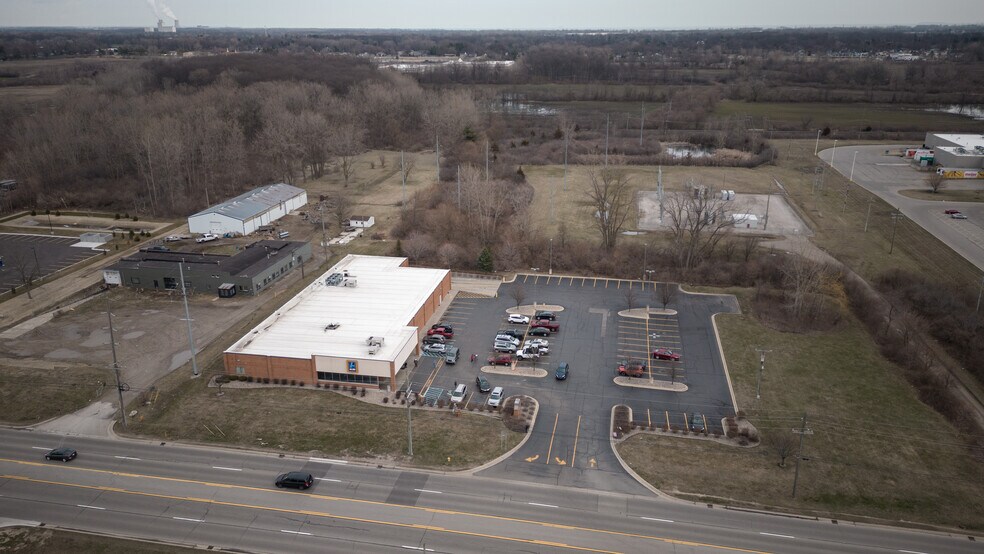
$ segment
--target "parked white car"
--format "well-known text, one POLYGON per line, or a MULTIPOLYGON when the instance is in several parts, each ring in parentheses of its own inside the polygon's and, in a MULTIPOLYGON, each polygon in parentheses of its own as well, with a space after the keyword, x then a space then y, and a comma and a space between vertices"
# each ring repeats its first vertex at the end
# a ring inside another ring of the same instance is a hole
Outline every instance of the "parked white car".
POLYGON ((487 402, 489 406, 495 407, 499 406, 503 398, 504 394, 502 387, 495 387, 492 391, 489 397, 487 402))
POLYGON ((180 236, 175 235, 171 235, 164 238, 164 242, 176 242, 182 240, 180 236))
POLYGON ((516 356, 521 359, 526 360, 530 360, 539 358, 540 354, 538 350, 534 348, 528 348, 517 352, 516 356))
POLYGON ((546 345, 534 343, 527 341, 523 346, 523 350, 535 351, 540 355, 545 355, 549 354, 549 349, 546 345))
POLYGON ((196 239, 196 243, 203 243, 216 240, 219 238, 217 235, 210 233, 205 233, 200 237, 196 239))
POLYGON ((529 324, 530 320, 529 316, 525 316, 518 314, 510 314, 507 319, 508 322, 514 324, 529 324))
POLYGON ((452 403, 460 403, 465 399, 467 389, 466 385, 462 383, 457 385, 457 386, 451 394, 450 399, 452 403))
POLYGON ((505 342, 513 344, 518 346, 521 341, 517 338, 507 335, 500 335, 495 336, 495 342, 505 342))

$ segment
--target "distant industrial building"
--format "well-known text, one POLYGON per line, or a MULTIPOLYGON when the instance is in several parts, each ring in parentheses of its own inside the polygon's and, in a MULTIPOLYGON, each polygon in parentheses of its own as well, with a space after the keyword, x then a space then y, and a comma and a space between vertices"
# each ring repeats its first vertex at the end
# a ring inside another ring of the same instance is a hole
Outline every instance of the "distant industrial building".
POLYGON ((148 33, 176 33, 179 27, 179 23, 177 19, 173 19, 173 25, 169 26, 164 25, 163 19, 158 19, 156 27, 152 27, 144 28, 144 31, 148 33))
POLYGON ((925 140, 925 146, 934 150, 934 165, 945 168, 960 169, 981 169, 984 165, 984 135, 978 134, 953 134, 927 133, 925 140))
POLYGON ((305 190, 285 183, 279 183, 257 188, 227 201, 210 207, 189 217, 188 221, 190 233, 210 233, 221 235, 228 233, 247 235, 268 224, 307 204, 307 194, 305 190))
POLYGON ((149 249, 143 249, 136 254, 125 257, 103 271, 104 282, 108 284, 155 290, 181 290, 180 276, 182 271, 186 288, 193 292, 210 292, 226 297, 240 293, 253 295, 258 293, 311 257, 311 246, 309 242, 264 240, 249 245, 233 256, 149 249))
POLYGON ((450 271, 442 269, 410 268, 406 258, 349 255, 249 332, 223 353, 226 374, 245 375, 260 379, 290 379, 311 384, 339 383, 392 390, 398 385, 400 372, 416 352, 427 322, 450 294, 450 271))

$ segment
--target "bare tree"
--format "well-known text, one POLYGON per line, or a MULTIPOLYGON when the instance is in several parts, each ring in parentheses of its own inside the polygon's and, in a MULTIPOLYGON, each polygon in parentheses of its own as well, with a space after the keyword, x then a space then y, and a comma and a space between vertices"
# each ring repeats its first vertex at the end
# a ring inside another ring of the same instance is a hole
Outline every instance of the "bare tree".
POLYGON ((743 239, 743 245, 742 252, 744 261, 748 262, 751 256, 751 255, 761 242, 761 237, 754 235, 746 235, 743 239))
POLYGON ((662 283, 659 289, 659 299, 664 310, 675 298, 679 289, 677 284, 671 283, 662 283))
POLYGON ((522 305, 526 298, 526 292, 523 286, 517 283, 509 292, 510 296, 515 302, 516 308, 522 305))
POLYGON ((626 221, 630 211, 633 198, 629 183, 629 177, 622 168, 608 166, 589 173, 591 183, 589 189, 586 193, 584 203, 592 212, 595 224, 602 237, 602 246, 608 250, 614 249, 619 235, 626 221))
POLYGON ((378 156, 379 164, 380 164, 380 168, 386 168, 387 158, 385 154, 386 153, 380 152, 378 156))
POLYGON ((411 173, 416 167, 416 156, 412 154, 403 153, 403 160, 401 166, 402 177, 405 181, 409 181, 411 173))
POLYGON ((23 250, 17 250, 6 256, 6 264, 13 269, 21 283, 25 286, 29 300, 32 298, 31 289, 34 281, 40 275, 40 270, 37 264, 36 257, 30 253, 23 250))
POLYGON ((351 215, 351 208, 353 204, 352 198, 347 194, 341 191, 335 191, 328 195, 328 202, 330 206, 330 210, 337 223, 340 228, 344 229, 351 215))
POLYGON ((354 173, 356 157, 365 150, 364 139, 364 130, 353 122, 348 121, 338 124, 332 135, 330 151, 338 158, 338 166, 343 175, 344 185, 347 188, 354 173))
POLYGON ((453 268, 462 259, 464 252, 460 246, 450 242, 446 242, 438 248, 437 254, 443 266, 449 268, 453 268))
POLYGON ((934 194, 937 193, 945 187, 947 183, 945 177, 940 173, 932 172, 925 178, 925 182, 930 189, 934 194))
POLYGON ((664 203, 669 220, 673 244, 679 265, 685 269, 690 269, 709 256, 722 238, 729 235, 736 223, 741 223, 741 220, 725 212, 725 203, 698 181, 689 181, 686 194, 668 195, 664 203))
POLYGON ((492 243, 496 236, 496 232, 500 219, 507 210, 510 189, 508 183, 497 181, 486 182, 480 170, 470 165, 462 168, 461 172, 462 188, 465 203, 462 207, 471 217, 470 219, 476 230, 480 241, 487 245, 492 243))
POLYGON ((623 290, 623 295, 627 309, 634 309, 636 302, 636 291, 631 288, 627 288, 623 290))
POLYGON ((794 436, 788 432, 778 432, 775 434, 770 434, 767 440, 769 444, 777 455, 779 460, 777 465, 782 468, 786 467, 785 465, 786 459, 793 455, 797 448, 797 442, 794 436))
POLYGON ((418 231, 413 231, 404 239, 401 242, 403 252, 411 261, 415 262, 427 256, 433 252, 433 242, 431 237, 418 231))
POLYGON ((790 308, 794 316, 798 318, 814 317, 818 315, 823 300, 822 289, 829 284, 832 273, 826 264, 821 264, 808 259, 803 255, 794 253, 787 256, 779 268, 782 274, 785 287, 792 292, 792 304, 790 308))

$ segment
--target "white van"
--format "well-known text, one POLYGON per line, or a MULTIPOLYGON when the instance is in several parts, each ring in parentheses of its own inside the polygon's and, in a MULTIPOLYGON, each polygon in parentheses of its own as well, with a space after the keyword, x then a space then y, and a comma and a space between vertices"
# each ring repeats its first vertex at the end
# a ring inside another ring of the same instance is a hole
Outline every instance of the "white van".
POLYGON ((504 395, 503 388, 497 385, 492 391, 489 397, 487 402, 489 406, 495 407, 499 406, 502 400, 504 395))

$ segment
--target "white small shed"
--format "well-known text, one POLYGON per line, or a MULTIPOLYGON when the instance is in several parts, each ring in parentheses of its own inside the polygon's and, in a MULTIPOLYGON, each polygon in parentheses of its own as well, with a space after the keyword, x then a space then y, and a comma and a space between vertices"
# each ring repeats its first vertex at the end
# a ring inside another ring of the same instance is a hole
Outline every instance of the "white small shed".
POLYGON ((352 216, 349 221, 349 226, 355 228, 363 228, 363 229, 372 227, 374 225, 375 221, 373 216, 352 216))
POLYGON ((759 229, 760 221, 756 215, 752 214, 735 213, 731 215, 732 221, 735 228, 742 229, 759 229))

